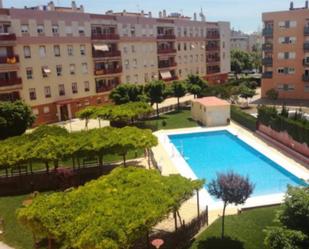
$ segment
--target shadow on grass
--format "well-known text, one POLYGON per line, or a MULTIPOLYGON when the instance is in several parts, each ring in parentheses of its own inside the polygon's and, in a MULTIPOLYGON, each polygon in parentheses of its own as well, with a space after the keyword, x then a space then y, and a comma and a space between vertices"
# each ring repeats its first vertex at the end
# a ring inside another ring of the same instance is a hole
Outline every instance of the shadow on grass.
POLYGON ((233 239, 229 237, 224 237, 226 238, 222 239, 219 237, 211 237, 204 240, 202 240, 198 242, 197 249, 244 249, 244 245, 241 241, 233 239))

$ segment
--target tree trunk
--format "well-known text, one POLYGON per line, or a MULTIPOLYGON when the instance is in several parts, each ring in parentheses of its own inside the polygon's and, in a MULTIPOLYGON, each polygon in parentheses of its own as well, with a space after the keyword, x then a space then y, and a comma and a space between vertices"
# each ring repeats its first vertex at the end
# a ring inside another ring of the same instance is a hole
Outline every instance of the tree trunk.
POLYGON ((177 101, 178 111, 180 111, 180 98, 178 96, 177 101))
POLYGON ((52 241, 49 237, 48 240, 48 249, 52 249, 52 241))
POLYGON ((175 230, 176 232, 178 228, 177 221, 176 211, 175 210, 173 215, 174 217, 175 230))
POLYGON ((75 160, 75 156, 72 156, 72 160, 73 170, 75 170, 75 162, 76 164, 75 160))
POLYGON ((46 160, 45 164, 46 168, 46 172, 49 173, 49 164, 46 160))
POLYGON ((224 237, 224 228, 225 216, 225 212, 227 204, 228 203, 224 203, 223 211, 222 216, 222 231, 221 236, 222 240, 224 237))
POLYGON ((60 161, 56 160, 54 162, 54 169, 57 170, 59 166, 59 162, 60 161))
POLYGON ((125 168, 126 166, 126 154, 123 154, 123 162, 125 168))
POLYGON ((98 119, 99 123, 99 128, 101 128, 101 119, 100 118, 98 119))
POLYGON ((33 172, 32 161, 30 159, 29 163, 30 173, 33 174, 33 172))
POLYGON ((157 118, 159 118, 159 107, 157 102, 156 105, 157 118))
POLYGON ((184 226, 184 224, 182 220, 178 209, 176 212, 176 213, 180 222, 179 222, 181 226, 184 226))
POLYGON ((102 173, 103 169, 103 155, 99 155, 99 165, 101 173, 102 173))
POLYGON ((7 176, 8 178, 8 167, 5 167, 6 178, 7 176))

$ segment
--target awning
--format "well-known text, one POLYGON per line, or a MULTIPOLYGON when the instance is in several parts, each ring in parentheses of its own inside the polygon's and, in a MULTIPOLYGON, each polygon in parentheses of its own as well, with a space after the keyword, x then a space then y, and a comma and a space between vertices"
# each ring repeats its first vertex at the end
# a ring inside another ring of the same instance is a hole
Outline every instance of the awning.
POLYGON ((100 44, 99 46, 99 44, 95 44, 94 47, 95 50, 97 51, 101 51, 106 52, 104 51, 109 51, 109 49, 108 45, 104 44, 100 44))
POLYGON ((164 79, 168 79, 172 78, 172 76, 170 72, 171 71, 164 71, 160 72, 160 74, 163 80, 164 79))
POLYGON ((51 73, 51 70, 49 68, 45 68, 43 69, 44 73, 49 74, 51 73))

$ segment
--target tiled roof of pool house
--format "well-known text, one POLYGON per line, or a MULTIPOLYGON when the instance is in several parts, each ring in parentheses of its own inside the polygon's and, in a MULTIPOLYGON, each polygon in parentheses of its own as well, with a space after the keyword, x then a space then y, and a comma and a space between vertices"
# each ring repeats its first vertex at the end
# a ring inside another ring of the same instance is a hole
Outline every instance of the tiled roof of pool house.
POLYGON ((197 102, 205 106, 223 106, 230 105, 230 103, 229 103, 225 100, 215 97, 211 96, 213 97, 205 97, 192 100, 192 102, 197 102))

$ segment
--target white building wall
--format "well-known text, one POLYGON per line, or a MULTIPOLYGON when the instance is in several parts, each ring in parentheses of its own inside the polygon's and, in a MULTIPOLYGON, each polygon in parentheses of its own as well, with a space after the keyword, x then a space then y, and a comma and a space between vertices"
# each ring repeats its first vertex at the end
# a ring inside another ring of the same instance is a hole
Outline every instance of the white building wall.
POLYGON ((231 36, 230 23, 228 22, 218 22, 219 27, 220 31, 220 54, 221 58, 220 63, 221 73, 228 73, 231 71, 231 67, 230 48, 230 40, 231 36))

